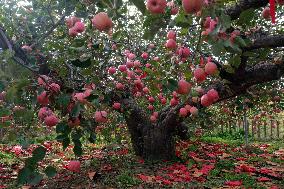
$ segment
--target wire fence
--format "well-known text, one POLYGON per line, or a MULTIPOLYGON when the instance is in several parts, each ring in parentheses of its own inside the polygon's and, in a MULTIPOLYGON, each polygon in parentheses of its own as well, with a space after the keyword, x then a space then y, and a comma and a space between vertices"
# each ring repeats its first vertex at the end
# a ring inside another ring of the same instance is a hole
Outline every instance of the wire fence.
POLYGON ((284 119, 270 119, 262 121, 257 120, 259 121, 248 119, 247 122, 247 129, 244 120, 242 118, 232 121, 228 121, 221 125, 215 126, 213 129, 213 133, 232 133, 232 134, 241 132, 245 132, 247 131, 247 135, 252 139, 256 141, 266 141, 284 139, 284 119))
MULTIPOLYGON (((234 120, 229 120, 220 124, 216 124, 213 128, 208 131, 212 134, 228 133, 232 134, 239 133, 244 133, 244 137, 247 136, 252 140, 257 141, 270 141, 284 139, 284 118, 278 119, 269 119, 262 121, 257 120, 247 119, 247 126, 242 118, 234 120)), ((42 134, 46 134, 46 132, 50 133, 50 129, 43 126, 12 126, 0 128, 0 143, 4 136, 12 130, 19 132, 33 131, 34 132, 42 132, 42 134)))

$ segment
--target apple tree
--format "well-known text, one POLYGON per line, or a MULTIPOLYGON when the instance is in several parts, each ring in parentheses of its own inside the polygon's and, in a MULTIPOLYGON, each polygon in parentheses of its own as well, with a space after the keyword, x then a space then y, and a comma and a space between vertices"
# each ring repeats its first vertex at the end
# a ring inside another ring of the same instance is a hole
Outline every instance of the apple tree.
MULTIPOLYGON (((283 28, 283 0, 241 0, 237 1, 227 0, 178 0, 174 1, 158 0, 101 0, 97 1, 85 0, 80 1, 72 0, 52 1, 34 0, 25 1, 17 0, 0 2, 1 23, 0 32, 1 65, 17 63, 30 71, 26 85, 35 91, 29 93, 30 103, 37 101, 36 105, 28 107, 37 113, 39 123, 56 129, 58 140, 62 142, 65 149, 72 141, 74 145, 74 152, 79 156, 82 152, 81 138, 86 135, 92 143, 95 139, 94 129, 100 124, 108 124, 124 119, 131 137, 132 145, 136 154, 146 159, 171 159, 175 154, 175 137, 186 138, 188 127, 195 125, 183 123, 184 121, 191 122, 206 115, 206 109, 214 107, 220 108, 223 102, 247 95, 250 90, 256 87, 262 91, 272 90, 279 91, 283 87, 281 80, 284 73, 283 54, 284 39, 283 28)), ((14 87, 12 82, 8 87, 14 87)))

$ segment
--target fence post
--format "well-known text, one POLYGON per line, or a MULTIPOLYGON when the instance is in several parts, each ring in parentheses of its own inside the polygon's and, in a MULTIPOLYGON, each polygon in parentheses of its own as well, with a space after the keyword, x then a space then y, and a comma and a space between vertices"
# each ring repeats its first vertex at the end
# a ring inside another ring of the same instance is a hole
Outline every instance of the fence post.
POLYGON ((258 139, 259 141, 261 137, 260 133, 261 135, 260 130, 260 123, 262 122, 258 121, 257 124, 257 129, 258 135, 258 139))
POLYGON ((245 132, 245 146, 248 146, 248 123, 246 115, 246 113, 244 113, 243 124, 243 125, 245 132))
POLYGON ((277 122, 277 139, 281 138, 280 137, 279 128, 279 121, 277 120, 276 124, 277 122))
POLYGON ((266 129, 266 125, 267 121, 265 119, 264 124, 264 139, 266 140, 267 133, 266 129))
POLYGON ((251 126, 252 138, 254 141, 254 131, 255 121, 253 120, 251 122, 251 126))
POLYGON ((270 139, 273 139, 273 126, 274 120, 271 119, 270 122, 271 123, 270 126, 270 139))
POLYGON ((238 122, 237 119, 234 125, 234 132, 237 133, 237 128, 238 122))

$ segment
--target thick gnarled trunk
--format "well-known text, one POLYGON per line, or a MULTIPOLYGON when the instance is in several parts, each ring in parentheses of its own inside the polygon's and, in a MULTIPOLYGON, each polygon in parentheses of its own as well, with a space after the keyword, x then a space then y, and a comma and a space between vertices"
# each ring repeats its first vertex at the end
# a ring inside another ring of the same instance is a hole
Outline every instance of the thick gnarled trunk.
POLYGON ((153 160, 168 160, 173 158, 175 153, 175 142, 173 137, 173 133, 169 133, 164 125, 159 125, 159 122, 157 125, 153 125, 153 126, 147 129, 143 136, 143 153, 142 157, 146 159, 153 160))
POLYGON ((136 122, 131 122, 127 121, 128 129, 131 136, 131 140, 133 148, 136 154, 136 155, 140 156, 145 159, 152 160, 165 160, 172 159, 175 153, 175 142, 173 138, 173 133, 169 132, 165 126, 158 123, 154 124, 141 125, 140 123, 136 122), (136 128, 141 128, 139 129, 134 129, 136 128))
MULTIPOLYGON (((182 131, 181 130, 176 132, 174 128, 178 127, 172 127, 169 125, 174 123, 179 124, 175 121, 168 121, 165 119, 159 119, 154 123, 150 122, 149 118, 141 108, 137 106, 133 99, 128 99, 123 101, 124 105, 129 108, 129 112, 125 117, 126 122, 131 139, 132 145, 134 150, 137 155, 145 159, 152 160, 165 160, 172 159, 175 153, 175 144, 174 137, 177 133, 181 135, 182 131)), ((184 129, 182 130, 185 131, 185 127, 179 127, 184 129)))
POLYGON ((170 116, 169 111, 172 109, 166 109, 160 113, 159 117, 155 123, 150 122, 149 118, 142 109, 137 106, 133 100, 129 99, 124 101, 124 104, 129 107, 129 114, 125 116, 125 118, 131 138, 132 145, 136 155, 148 160, 168 160, 173 158, 175 154, 175 136, 179 136, 181 139, 185 139, 187 136, 187 127, 178 120, 176 116, 170 116))

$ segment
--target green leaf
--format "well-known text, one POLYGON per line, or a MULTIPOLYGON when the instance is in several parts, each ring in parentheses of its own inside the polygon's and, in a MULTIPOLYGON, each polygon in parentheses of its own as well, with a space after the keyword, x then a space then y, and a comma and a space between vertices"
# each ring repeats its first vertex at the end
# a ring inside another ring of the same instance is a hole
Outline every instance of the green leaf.
POLYGON ((176 90, 178 86, 178 82, 176 80, 172 79, 168 79, 167 88, 172 91, 176 90))
POLYGON ((250 25, 251 23, 252 18, 253 20, 254 14, 255 16, 254 10, 255 9, 252 8, 248 9, 244 11, 242 11, 239 17, 239 21, 240 23, 246 25, 250 25))
POLYGON ((229 61, 228 61, 230 65, 236 68, 238 68, 241 62, 241 58, 240 55, 237 55, 229 59, 229 61))
POLYGON ((81 109, 81 107, 80 103, 77 102, 73 108, 71 112, 71 116, 74 117, 78 117, 80 113, 81 109))
POLYGON ((29 184, 34 185, 38 184, 43 178, 43 176, 38 172, 33 172, 29 175, 28 182, 29 184))
POLYGON ((25 164, 25 168, 27 168, 33 171, 34 170, 36 169, 37 164, 37 160, 35 158, 31 157, 27 159, 26 158, 25 164))
POLYGON ((81 156, 83 153, 81 142, 78 142, 74 143, 74 146, 73 151, 76 156, 81 156))
POLYGON ((239 44, 242 48, 243 47, 247 46, 246 42, 239 36, 238 35, 235 39, 235 43, 239 44))
POLYGON ((54 167, 50 166, 46 167, 46 169, 44 171, 45 174, 49 177, 54 177, 56 174, 56 169, 54 167))
POLYGON ((145 5, 144 0, 130 0, 130 2, 132 2, 138 9, 142 14, 144 14, 146 10, 146 6, 145 5))
POLYGON ((63 94, 59 96, 57 102, 58 104, 64 107, 64 108, 68 106, 70 99, 70 95, 63 94))
POLYGON ((46 154, 46 148, 42 147, 44 146, 40 146, 35 149, 34 150, 32 153, 33 156, 32 156, 37 162, 43 160, 46 154))
POLYGON ((230 28, 231 26, 231 20, 230 15, 229 17, 226 13, 225 15, 222 11, 221 17, 219 17, 220 20, 224 29, 230 28))
POLYGON ((72 140, 74 144, 73 152, 74 152, 76 156, 81 156, 83 152, 82 147, 82 145, 80 139, 82 136, 82 132, 79 130, 77 130, 73 132, 71 136, 72 138, 72 140))
POLYGON ((84 61, 82 61, 78 59, 71 61, 71 65, 72 64, 77 67, 83 68, 87 68, 91 66, 91 59, 90 58, 84 61))
POLYGON ((184 28, 186 28, 187 32, 188 31, 188 27, 192 25, 193 19, 192 21, 192 17, 186 16, 183 11, 180 11, 180 12, 176 18, 175 19, 176 26, 184 28))
POLYGON ((68 136, 66 137, 62 140, 63 150, 64 150, 69 146, 70 142, 70 138, 68 136))
POLYGON ((67 135, 71 132, 71 128, 68 126, 66 122, 59 122, 61 123, 57 124, 56 129, 56 133, 60 133, 67 134, 67 135))
POLYGON ((252 57, 257 57, 258 55, 259 54, 254 52, 248 51, 247 51, 242 54, 243 56, 252 57))
POLYGON ((220 41, 221 42, 214 43, 212 47, 212 53, 216 56, 220 55, 222 52, 223 50, 224 52, 224 47, 222 42, 220 41))
POLYGON ((89 142, 94 143, 96 142, 96 134, 93 132, 91 132, 89 138, 88 137, 89 142))
POLYGON ((146 19, 145 19, 143 24, 143 28, 145 28, 145 30, 143 36, 144 39, 152 40, 155 36, 156 33, 161 29, 165 28, 167 25, 166 19, 164 19, 162 15, 153 15, 149 14, 151 15, 147 15, 146 19))
POLYGON ((19 171, 17 179, 18 184, 22 184, 20 185, 28 183, 28 179, 32 172, 31 170, 25 167, 19 171))
POLYGON ((226 72, 231 73, 235 73, 235 69, 230 65, 227 65, 223 67, 225 68, 226 72))

